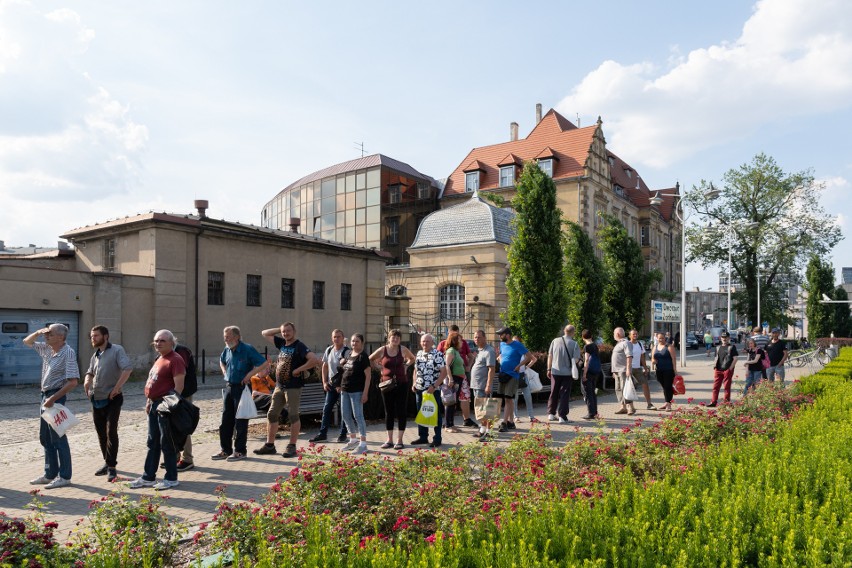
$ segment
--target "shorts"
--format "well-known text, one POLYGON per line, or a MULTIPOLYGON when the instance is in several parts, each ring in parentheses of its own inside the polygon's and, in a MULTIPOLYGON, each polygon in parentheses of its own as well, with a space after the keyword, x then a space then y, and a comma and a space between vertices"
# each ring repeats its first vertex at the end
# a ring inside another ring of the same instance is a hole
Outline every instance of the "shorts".
MULTIPOLYGON (((461 380, 460 385, 460 389, 458 392, 458 397, 457 397, 459 401, 471 401, 471 391, 469 381, 466 377, 461 380)), ((458 383, 460 377, 453 377, 454 383, 458 383)))
POLYGON ((471 390, 475 398, 485 398, 487 397, 486 393, 485 388, 479 389, 475 388, 471 390))
POLYGON ((299 411, 302 388, 283 389, 277 386, 272 395, 272 402, 267 413, 267 418, 270 423, 278 423, 280 414, 286 404, 291 424, 299 421, 299 411))
POLYGON ((644 369, 640 368, 631 368, 631 375, 635 386, 642 386, 648 384, 648 376, 644 373, 644 369))
POLYGON ((518 387, 519 383, 518 378, 512 378, 505 382, 500 382, 496 393, 493 394, 503 398, 510 398, 514 399, 518 391, 518 387))

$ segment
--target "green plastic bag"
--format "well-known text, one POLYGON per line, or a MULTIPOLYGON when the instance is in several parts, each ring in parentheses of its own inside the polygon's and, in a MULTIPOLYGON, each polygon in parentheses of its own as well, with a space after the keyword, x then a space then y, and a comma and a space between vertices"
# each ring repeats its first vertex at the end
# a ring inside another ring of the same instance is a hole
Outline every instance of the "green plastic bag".
POLYGON ((437 402, 433 393, 423 392, 421 405, 415 420, 418 425, 426 427, 437 427, 438 423, 438 415, 437 402))

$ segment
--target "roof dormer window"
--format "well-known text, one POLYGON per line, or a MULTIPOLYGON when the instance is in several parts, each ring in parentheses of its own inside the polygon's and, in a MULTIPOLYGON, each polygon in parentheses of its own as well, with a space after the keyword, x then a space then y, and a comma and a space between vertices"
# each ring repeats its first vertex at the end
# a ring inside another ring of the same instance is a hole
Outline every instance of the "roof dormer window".
POLYGON ((632 178, 632 170, 626 167, 625 172, 628 179, 632 178))
POLYGON ((477 171, 465 172, 465 192, 470 193, 478 190, 480 181, 480 173, 477 169, 477 171))
POLYGON ((553 158, 548 158, 546 159, 539 159, 538 164, 539 168, 549 177, 553 177, 553 158))
POLYGON ((624 190, 620 185, 616 184, 614 187, 614 192, 615 190, 616 195, 623 196, 624 196, 624 190))
POLYGON ((510 187, 514 186, 515 182, 515 165, 509 165, 500 167, 500 187, 510 187))

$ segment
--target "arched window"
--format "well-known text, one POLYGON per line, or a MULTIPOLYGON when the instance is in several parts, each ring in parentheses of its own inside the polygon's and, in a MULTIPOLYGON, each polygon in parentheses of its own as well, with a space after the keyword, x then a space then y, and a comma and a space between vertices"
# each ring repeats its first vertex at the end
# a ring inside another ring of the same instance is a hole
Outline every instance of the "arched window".
POLYGON ((458 284, 450 284, 441 288, 439 294, 439 303, 441 316, 448 319, 463 319, 465 308, 465 288, 458 284))
POLYGON ((388 296, 407 296, 407 287, 400 285, 395 285, 389 288, 388 296))

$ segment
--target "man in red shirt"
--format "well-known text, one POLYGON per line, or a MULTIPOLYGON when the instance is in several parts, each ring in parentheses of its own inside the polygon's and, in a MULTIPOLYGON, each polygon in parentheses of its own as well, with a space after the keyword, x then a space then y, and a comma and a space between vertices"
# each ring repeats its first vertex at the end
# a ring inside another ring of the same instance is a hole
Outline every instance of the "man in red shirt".
POLYGON ((173 392, 182 393, 186 371, 183 358, 174 351, 176 343, 175 336, 171 331, 163 329, 157 332, 154 337, 153 345, 158 355, 151 368, 144 390, 147 399, 146 410, 148 417, 148 449, 144 467, 144 474, 129 484, 131 490, 150 486, 157 490, 168 489, 179 485, 177 478, 177 452, 168 433, 168 418, 158 414, 157 408, 162 402, 163 397, 173 392), (166 472, 163 481, 156 482, 156 474, 161 452, 166 472))

